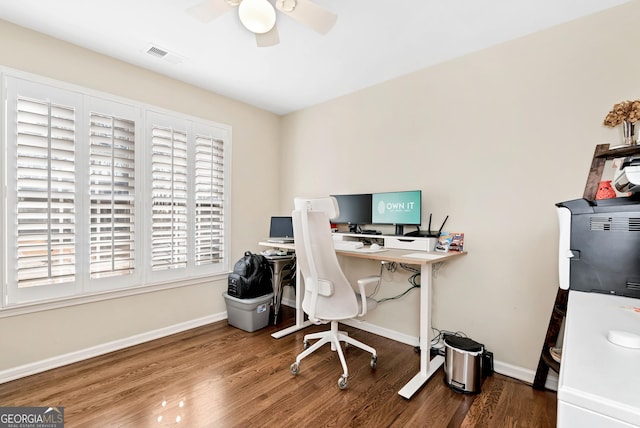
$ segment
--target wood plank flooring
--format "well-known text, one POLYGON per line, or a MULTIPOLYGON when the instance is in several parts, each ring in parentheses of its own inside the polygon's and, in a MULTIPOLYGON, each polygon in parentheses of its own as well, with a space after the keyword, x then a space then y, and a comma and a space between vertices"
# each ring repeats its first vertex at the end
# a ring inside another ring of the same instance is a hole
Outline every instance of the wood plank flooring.
POLYGON ((554 427, 556 423, 556 394, 549 391, 535 391, 529 385, 507 377, 495 374, 484 381, 480 395, 457 394, 444 384, 442 369, 409 401, 398 395, 398 390, 419 370, 419 359, 412 347, 352 328, 343 327, 354 337, 375 347, 378 352, 378 367, 373 371, 369 368, 370 355, 351 346, 346 353, 350 374, 348 389, 339 391, 337 383, 341 370, 337 355, 326 346, 302 361, 300 375, 293 377, 288 368, 303 349, 302 340, 304 333, 325 329, 329 326, 315 326, 277 340, 269 336, 272 332, 291 324, 290 312, 278 327, 272 326, 250 333, 229 326, 223 321, 67 366, 0 385, 0 406, 65 406, 65 427, 425 427, 554 427))

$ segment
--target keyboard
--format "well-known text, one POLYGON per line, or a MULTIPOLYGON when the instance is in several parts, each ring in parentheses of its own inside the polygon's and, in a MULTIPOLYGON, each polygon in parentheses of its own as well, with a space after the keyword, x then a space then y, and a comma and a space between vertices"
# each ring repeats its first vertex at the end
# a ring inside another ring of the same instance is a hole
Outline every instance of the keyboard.
POLYGON ((263 256, 269 260, 291 259, 294 257, 294 254, 289 254, 285 255, 265 255, 263 256))
POLYGON ((272 243, 291 244, 295 243, 293 239, 285 238, 270 238, 266 240, 268 241, 266 242, 272 243))
POLYGON ((359 241, 343 241, 337 240, 335 241, 334 242, 334 247, 336 250, 353 251, 364 247, 363 243, 359 241))

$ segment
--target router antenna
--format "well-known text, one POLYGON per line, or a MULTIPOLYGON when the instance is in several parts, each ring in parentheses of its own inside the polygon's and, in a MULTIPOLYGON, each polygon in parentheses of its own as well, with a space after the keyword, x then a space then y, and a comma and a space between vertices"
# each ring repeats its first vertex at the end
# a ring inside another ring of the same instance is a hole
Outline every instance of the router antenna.
POLYGON ((447 215, 443 222, 438 231, 438 235, 439 237, 445 224, 449 216, 447 215))

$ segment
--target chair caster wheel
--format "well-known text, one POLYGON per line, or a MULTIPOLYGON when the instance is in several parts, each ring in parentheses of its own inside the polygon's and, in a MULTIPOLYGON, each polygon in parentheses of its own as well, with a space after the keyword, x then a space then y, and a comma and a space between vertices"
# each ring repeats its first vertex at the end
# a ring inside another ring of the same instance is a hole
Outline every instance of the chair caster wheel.
POLYGON ((377 357, 378 356, 374 355, 371 358, 370 365, 371 369, 376 369, 377 365, 377 357))
POLYGON ((309 342, 305 340, 303 343, 304 350, 308 349, 310 347, 310 343, 309 342))
POLYGON ((299 363, 295 362, 290 366, 290 370, 291 374, 295 376, 295 375, 299 374, 300 370, 299 363))
POLYGON ((346 389, 348 385, 348 381, 346 377, 344 375, 340 377, 338 381, 338 387, 342 390, 346 389))

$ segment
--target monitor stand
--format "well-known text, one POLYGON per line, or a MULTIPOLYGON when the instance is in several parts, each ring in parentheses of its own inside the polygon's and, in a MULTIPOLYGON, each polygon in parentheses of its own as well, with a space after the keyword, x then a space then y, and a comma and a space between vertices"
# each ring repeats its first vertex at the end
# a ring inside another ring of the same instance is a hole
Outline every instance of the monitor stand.
POLYGON ((371 229, 363 229, 357 224, 349 224, 349 233, 357 234, 378 235, 382 234, 380 231, 371 229))
POLYGON ((404 234, 404 229, 403 225, 397 224, 395 226, 395 235, 398 236, 403 236, 404 234))

